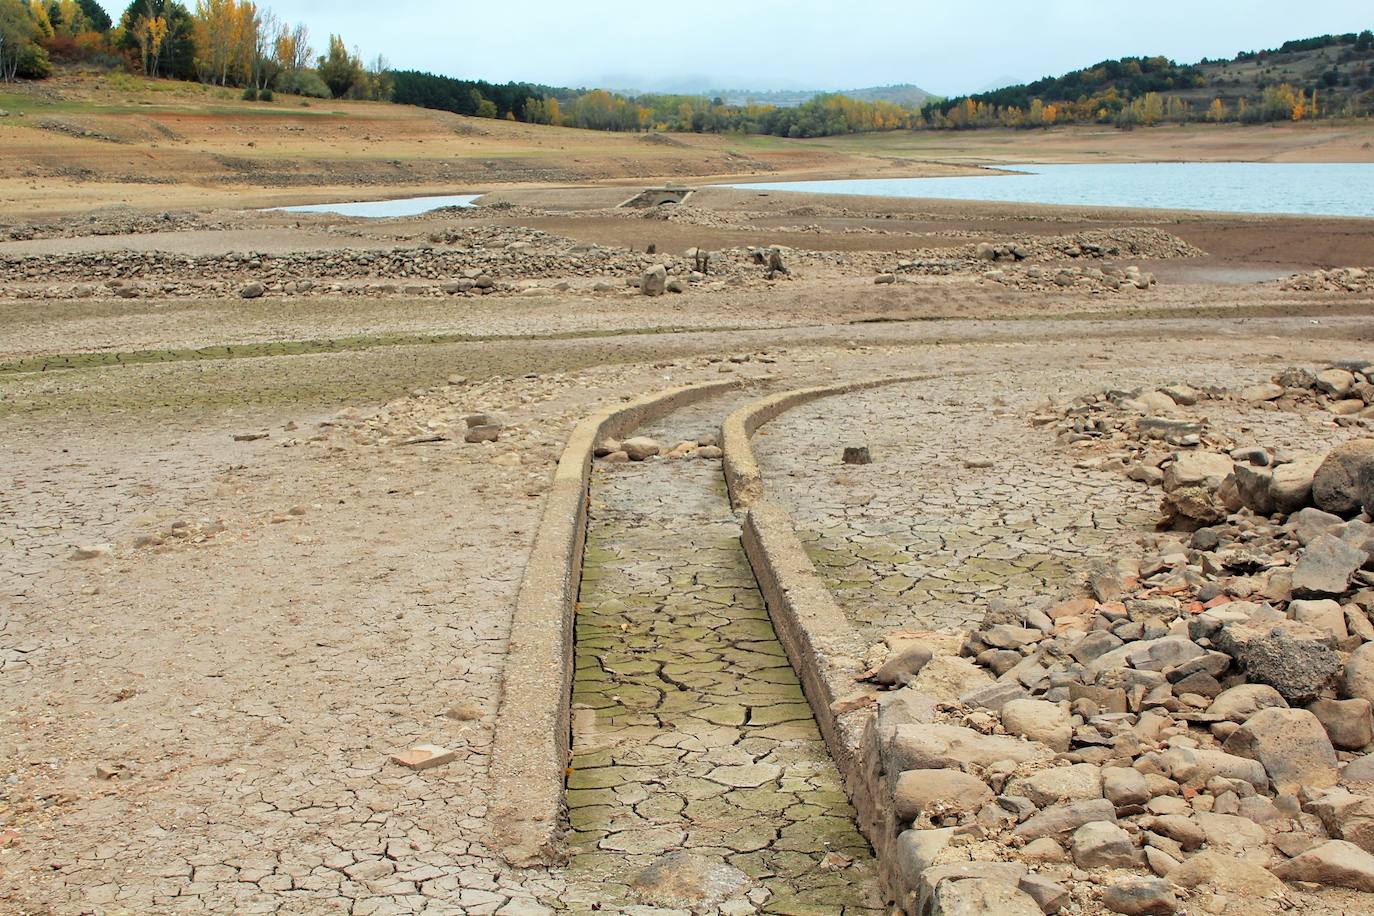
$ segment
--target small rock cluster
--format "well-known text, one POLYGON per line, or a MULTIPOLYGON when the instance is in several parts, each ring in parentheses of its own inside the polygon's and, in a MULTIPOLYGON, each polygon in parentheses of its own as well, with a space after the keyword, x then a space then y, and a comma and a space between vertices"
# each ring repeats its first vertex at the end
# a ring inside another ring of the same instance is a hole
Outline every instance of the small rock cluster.
POLYGON ((1041 425, 1059 424, 1065 442, 1116 449, 1111 465, 1166 493, 1164 531, 1147 540, 1145 554, 1093 565, 1083 594, 1025 604, 995 601, 978 627, 956 641, 926 633, 891 633, 866 678, 884 686, 873 734, 875 784, 888 802, 888 830, 907 912, 927 914, 973 904, 972 912, 1257 913, 1290 909, 1303 889, 1317 886, 1374 892, 1374 439, 1353 439, 1311 458, 1258 447, 1212 450, 1234 442, 1175 408, 1210 400, 1326 410, 1368 382, 1364 367, 1346 364, 1321 371, 1287 370, 1271 382, 1281 393, 1170 388, 1087 397, 1041 425))
POLYGON ((1349 267, 1295 274, 1281 281, 1281 289, 1292 291, 1317 292, 1374 293, 1374 267, 1357 268, 1349 267))
POLYGON ((595 457, 607 463, 643 462, 656 457, 671 459, 720 460, 723 453, 717 444, 718 438, 714 433, 706 433, 694 440, 682 440, 669 448, 651 437, 641 436, 629 438, 622 441, 611 438, 603 439, 594 449, 595 457))
POLYGON ((985 279, 1022 290, 1051 291, 1058 289, 1073 289, 1097 292, 1125 292, 1150 289, 1157 285, 1156 276, 1133 265, 1124 268, 1105 262, 1101 267, 1069 267, 1051 268, 1031 267, 1024 269, 994 269, 981 274, 985 279))

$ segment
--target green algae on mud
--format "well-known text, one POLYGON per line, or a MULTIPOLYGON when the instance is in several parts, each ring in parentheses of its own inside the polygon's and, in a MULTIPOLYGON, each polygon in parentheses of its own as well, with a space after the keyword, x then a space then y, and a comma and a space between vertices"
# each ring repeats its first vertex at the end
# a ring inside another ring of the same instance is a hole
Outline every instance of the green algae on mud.
POLYGON ((718 463, 656 460, 637 465, 599 466, 593 478, 592 506, 575 640, 573 759, 568 782, 572 856, 569 905, 687 904, 647 896, 633 886, 635 877, 671 850, 682 849, 753 879, 759 912, 779 914, 881 913, 872 853, 854 823, 855 817, 797 679, 773 630, 726 502, 718 463))

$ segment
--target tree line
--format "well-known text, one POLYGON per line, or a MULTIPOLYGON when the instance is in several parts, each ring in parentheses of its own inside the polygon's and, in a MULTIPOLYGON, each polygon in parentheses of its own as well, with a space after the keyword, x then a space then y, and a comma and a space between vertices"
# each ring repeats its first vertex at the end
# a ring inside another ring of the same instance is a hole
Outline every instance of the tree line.
POLYGON ((1204 65, 1181 65, 1162 57, 1128 57, 1022 85, 957 98, 932 100, 919 108, 882 100, 866 101, 839 94, 821 94, 799 105, 728 104, 720 98, 665 94, 633 95, 514 82, 501 84, 391 68, 380 55, 368 63, 338 35, 330 35, 323 53, 316 54, 306 25, 282 22, 272 11, 249 0, 196 0, 193 7, 176 0, 133 0, 114 22, 94 0, 0 0, 0 79, 42 79, 50 73, 52 62, 92 61, 145 74, 244 89, 245 98, 270 98, 273 91, 312 97, 387 100, 470 116, 608 131, 661 131, 756 134, 801 138, 905 129, 1041 128, 1064 124, 1107 123, 1122 128, 1199 121, 1251 123, 1369 115, 1374 105, 1374 33, 1326 36, 1289 42, 1276 51, 1248 52, 1235 58, 1239 62, 1336 47, 1346 68, 1320 74, 1307 85, 1257 83, 1254 94, 1211 98, 1204 65))

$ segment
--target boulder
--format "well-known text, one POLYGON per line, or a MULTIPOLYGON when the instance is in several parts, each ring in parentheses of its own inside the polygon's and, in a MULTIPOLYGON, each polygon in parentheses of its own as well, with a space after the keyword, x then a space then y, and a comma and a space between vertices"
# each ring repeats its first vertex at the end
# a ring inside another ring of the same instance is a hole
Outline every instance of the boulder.
POLYGON ((1344 610, 1337 601, 1329 599, 1320 600, 1293 600, 1289 606, 1289 615, 1292 619, 1309 624, 1330 633, 1337 640, 1344 639, 1349 635, 1344 610))
POLYGON ((637 462, 646 460, 651 457, 658 455, 662 449, 662 445, 650 437, 633 437, 622 442, 621 447, 631 460, 637 462))
POLYGON ((899 820, 909 822, 924 814, 949 814, 958 815, 974 813, 994 798, 993 793, 981 779, 957 770, 914 770, 901 773, 897 780, 894 791, 893 805, 899 820))
POLYGON ((1337 750, 1352 751, 1361 750, 1374 742, 1374 717, 1371 713, 1372 703, 1364 698, 1337 700, 1324 698, 1315 701, 1307 707, 1323 725, 1333 745, 1337 750))
POLYGON ((987 767, 996 762, 1030 763, 1045 760, 1052 756, 1052 751, 1043 745, 1008 736, 986 735, 965 727, 945 724, 898 725, 884 748, 884 772, 899 773, 909 770, 954 768, 963 769, 969 766, 987 767))
POLYGON ((1271 708, 1262 710, 1251 717, 1225 741, 1224 748, 1226 752, 1258 761, 1273 782, 1277 793, 1296 794, 1301 787, 1323 788, 1334 785, 1338 779, 1335 751, 1320 721, 1308 710, 1271 708))
POLYGON ((886 686, 903 686, 910 682, 933 657, 932 649, 922 644, 913 642, 902 646, 871 674, 871 680, 886 686))
POLYGON ((1042 700, 1020 699, 1007 702, 1001 709, 1002 723, 1007 732, 1041 743, 1062 754, 1069 750, 1073 732, 1069 713, 1057 704, 1042 700))
POLYGON ((1190 890, 1206 884, 1219 893, 1236 894, 1258 899, 1282 898, 1286 892, 1282 882, 1260 865, 1210 850, 1191 856, 1168 874, 1169 883, 1190 890))
POLYGON ((1102 791, 1106 798, 1117 808, 1144 805, 1149 801, 1152 795, 1148 782, 1142 773, 1130 767, 1106 767, 1101 770, 1102 791))
POLYGON ((1282 694, 1273 686, 1263 683, 1244 683, 1224 690, 1213 701, 1207 709, 1208 715, 1239 724, 1261 709, 1275 707, 1285 707, 1289 705, 1282 694))
POLYGON ((1170 882, 1161 878, 1133 877, 1117 880, 1103 891, 1102 903, 1108 910, 1128 916, 1169 916, 1178 910, 1179 903, 1170 882))
POLYGON ((1235 465, 1229 455, 1207 452, 1179 452, 1174 454, 1172 462, 1164 472, 1163 485, 1166 492, 1171 492, 1188 487, 1201 487, 1209 491, 1215 491, 1232 471, 1235 465))
POLYGON ((1346 543, 1333 535, 1325 534, 1317 537, 1305 550, 1299 559, 1292 577, 1292 588, 1295 595, 1319 596, 1342 595, 1348 590, 1351 576, 1365 564, 1367 558, 1363 551, 1346 543))
POLYGON ((1355 383, 1354 374, 1344 369, 1332 368, 1317 373, 1314 387, 1322 393, 1334 398, 1344 398, 1350 393, 1355 383))
POLYGON ((1343 681, 1343 692, 1346 697, 1364 699, 1374 704, 1374 643, 1366 643, 1352 653, 1345 667, 1343 681))
POLYGON ((1331 840, 1273 868, 1273 874, 1286 881, 1299 881, 1328 886, 1343 887, 1366 892, 1374 892, 1374 855, 1349 842, 1338 840, 1331 840))
POLYGON ((264 284, 258 281, 252 281, 243 286, 239 291, 240 297, 244 299, 254 299, 262 297, 266 292, 264 284))
POLYGON ((666 291, 667 281, 668 276, 666 267, 662 265, 655 265, 644 272, 641 277, 640 284, 640 290, 643 295, 654 297, 663 295, 666 291))
POLYGON ((1274 511, 1287 514, 1298 511, 1311 504, 1313 481, 1322 459, 1316 457, 1304 457, 1292 462, 1278 466, 1273 471, 1270 478, 1270 502, 1274 511))
POLYGON ((1339 537, 1343 532, 1345 523, 1340 517, 1313 507, 1306 507, 1290 515, 1287 526, 1301 545, 1306 546, 1322 534, 1333 534, 1339 537))
MULTIPOLYGON (((1340 656, 1323 641, 1293 638, 1276 628, 1268 633, 1249 638, 1235 647, 1233 653, 1253 685, 1270 685, 1291 705, 1302 705, 1316 699, 1337 677, 1341 669, 1340 656)), ((1219 643, 1225 643, 1232 627, 1223 629, 1219 643)))
POLYGON ((1059 837, 1071 833, 1086 824, 1097 821, 1116 822, 1115 808, 1105 798, 1059 805, 1042 810, 1015 828, 1014 834, 1027 842, 1044 837, 1059 837))
POLYGON ((938 829, 906 830, 899 834, 894 854, 897 871, 905 888, 915 889, 919 885, 921 874, 934 865, 939 855, 948 845, 954 836, 955 827, 938 829))
POLYGON ((1082 825, 1073 833, 1071 849, 1075 864, 1082 869, 1107 868, 1130 868, 1136 864, 1135 849, 1128 834, 1114 822, 1096 821, 1082 825))
POLYGON ((1084 763, 1046 769, 1012 781, 1006 787, 1005 794, 1026 797, 1037 806, 1042 808, 1065 802, 1099 799, 1103 797, 1103 776, 1099 768, 1091 764, 1084 763))
POLYGON ((1315 473, 1312 488, 1313 500, 1318 508, 1342 516, 1351 515, 1359 511, 1374 480, 1374 439, 1357 439, 1340 444, 1330 451, 1315 473))
POLYGON ((971 879, 959 881, 946 881, 938 888, 928 910, 929 916, 987 916, 994 913, 1000 916, 1043 916, 1041 909, 1033 898, 1014 885, 1006 884, 994 879, 971 879))
POLYGON ((1306 806, 1306 810, 1319 818, 1330 837, 1352 843, 1369 853, 1374 853, 1374 797, 1352 794, 1343 790, 1334 790, 1306 806))

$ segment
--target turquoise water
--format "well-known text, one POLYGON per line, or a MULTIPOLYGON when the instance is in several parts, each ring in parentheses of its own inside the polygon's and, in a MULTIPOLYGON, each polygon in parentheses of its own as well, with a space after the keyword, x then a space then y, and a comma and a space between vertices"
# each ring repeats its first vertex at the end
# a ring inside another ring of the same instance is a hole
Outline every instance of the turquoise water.
POLYGON ((727 185, 732 188, 852 195, 1118 207, 1175 209, 1225 212, 1374 217, 1374 163, 1307 164, 1285 163, 1132 163, 1104 164, 1015 165, 1004 167, 1017 174, 958 177, 808 181, 727 185))
POLYGON ((478 195, 451 195, 447 196, 416 197, 393 200, 322 204, 273 208, 278 211, 308 213, 333 213, 347 216, 376 218, 414 216, 445 207, 472 207, 478 195))

